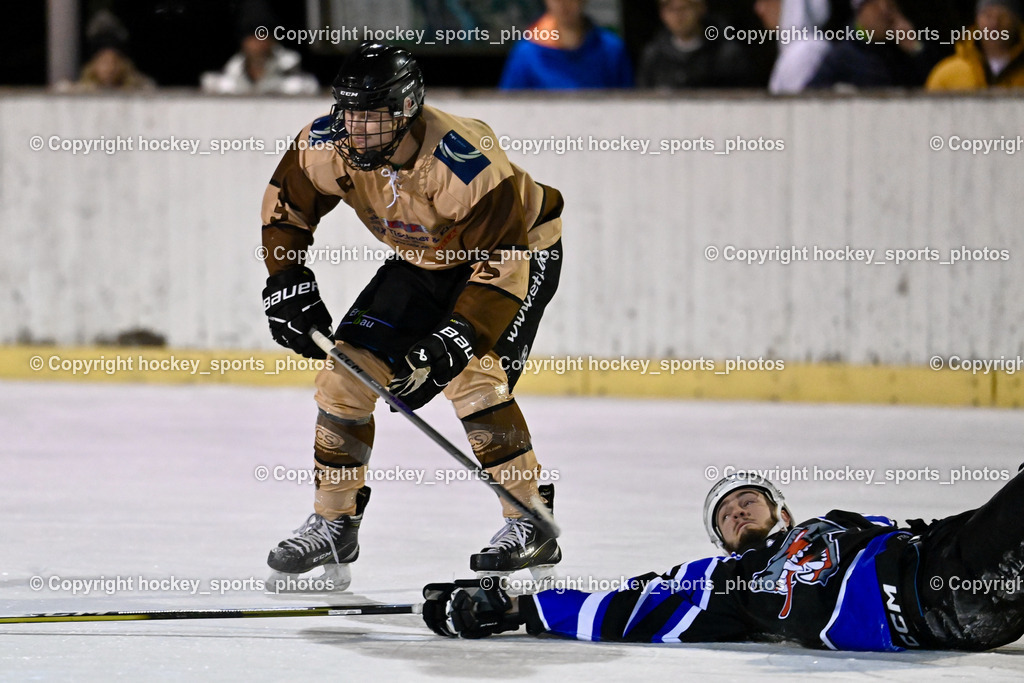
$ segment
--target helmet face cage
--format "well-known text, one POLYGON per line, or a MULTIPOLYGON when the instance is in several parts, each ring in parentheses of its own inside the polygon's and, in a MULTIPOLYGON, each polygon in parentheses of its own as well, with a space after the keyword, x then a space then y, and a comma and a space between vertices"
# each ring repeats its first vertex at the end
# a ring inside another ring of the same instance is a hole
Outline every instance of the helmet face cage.
POLYGON ((360 170, 369 171, 384 166, 395 152, 408 130, 410 119, 394 115, 391 111, 346 109, 342 103, 336 103, 332 109, 331 136, 336 149, 350 165, 360 170), (346 125, 346 112, 349 112, 350 118, 360 123, 355 137, 346 125), (353 137, 360 138, 359 148, 354 144, 353 137))
POLYGON ((708 493, 704 503, 703 514, 706 531, 712 543, 721 549, 727 551, 716 519, 718 506, 726 496, 739 489, 754 489, 764 494, 777 520, 768 535, 789 527, 792 522, 792 515, 789 511, 783 495, 772 482, 754 473, 743 472, 727 476, 717 482, 708 493), (782 515, 784 511, 790 518, 790 524, 786 523, 782 515))

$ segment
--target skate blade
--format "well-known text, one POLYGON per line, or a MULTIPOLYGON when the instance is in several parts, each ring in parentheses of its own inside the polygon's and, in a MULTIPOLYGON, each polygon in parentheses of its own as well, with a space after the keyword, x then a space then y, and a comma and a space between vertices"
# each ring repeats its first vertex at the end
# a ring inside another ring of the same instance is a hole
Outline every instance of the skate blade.
POLYGON ((314 576, 309 573, 300 574, 272 571, 265 584, 266 594, 313 594, 336 593, 345 591, 351 585, 351 571, 348 564, 330 564, 324 566, 324 573, 318 576, 314 576))
POLYGON ((481 585, 485 588, 496 586, 501 587, 508 595, 517 596, 537 593, 546 590, 557 588, 558 574, 554 564, 540 565, 528 568, 530 575, 530 579, 521 574, 517 576, 515 571, 476 571, 477 579, 481 581, 481 585))
POLYGON ((538 593, 552 589, 558 582, 558 570, 554 564, 540 564, 535 567, 530 567, 529 572, 535 583, 540 587, 534 592, 538 593))

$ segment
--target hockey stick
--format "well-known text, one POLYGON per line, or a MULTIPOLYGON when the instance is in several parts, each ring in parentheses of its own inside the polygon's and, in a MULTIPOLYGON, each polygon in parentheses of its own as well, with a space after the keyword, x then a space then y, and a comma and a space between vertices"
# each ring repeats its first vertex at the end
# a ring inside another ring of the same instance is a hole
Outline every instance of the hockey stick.
POLYGON ((557 538, 561 533, 551 514, 539 500, 535 500, 532 508, 521 502, 487 472, 480 467, 443 436, 435 430, 399 399, 378 382, 350 358, 338 350, 334 342, 314 328, 310 331, 310 335, 315 343, 334 360, 344 366, 359 380, 378 395, 397 412, 401 413, 438 445, 463 465, 477 474, 478 478, 491 488, 503 500, 510 504, 536 524, 538 528, 546 534, 557 538))
POLYGON ((422 614, 422 603, 412 604, 383 604, 339 605, 316 607, 288 608, 217 609, 177 610, 41 613, 17 616, 0 616, 0 624, 56 622, 86 622, 109 621, 209 619, 234 618, 270 618, 316 616, 343 616, 422 614))

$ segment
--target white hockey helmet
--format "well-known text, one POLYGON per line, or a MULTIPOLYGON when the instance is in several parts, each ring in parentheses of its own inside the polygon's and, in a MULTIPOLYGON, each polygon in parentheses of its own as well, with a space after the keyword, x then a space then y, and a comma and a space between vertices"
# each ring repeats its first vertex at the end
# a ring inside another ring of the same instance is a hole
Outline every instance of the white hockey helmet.
POLYGON ((776 525, 770 530, 769 535, 792 526, 793 517, 780 490, 769 480, 753 472, 740 471, 723 478, 713 485, 706 497, 703 508, 703 516, 706 530, 712 543, 721 549, 726 550, 716 519, 717 510, 722 500, 731 493, 739 489, 751 488, 764 493, 777 519, 776 525), (784 510, 790 521, 786 522, 782 514, 784 510))

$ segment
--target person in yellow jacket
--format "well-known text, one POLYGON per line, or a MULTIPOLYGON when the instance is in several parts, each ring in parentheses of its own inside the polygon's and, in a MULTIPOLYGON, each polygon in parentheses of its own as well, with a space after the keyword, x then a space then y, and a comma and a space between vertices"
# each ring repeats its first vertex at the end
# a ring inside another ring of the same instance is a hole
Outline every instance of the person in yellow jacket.
MULTIPOLYGON (((269 274, 262 298, 273 338, 284 346, 312 359, 326 356, 308 337, 312 327, 333 336, 339 349, 415 411, 442 392, 454 407, 480 465, 518 499, 528 504, 538 497, 552 508, 552 480, 538 464, 527 425, 513 394, 545 308, 557 288, 561 262, 561 193, 537 182, 494 147, 495 133, 481 121, 456 116, 424 104, 424 79, 416 60, 402 48, 367 42, 346 59, 333 85, 334 110, 305 126, 281 160, 264 195, 262 240, 269 274), (305 256, 321 217, 344 201, 373 235, 395 251, 348 309, 335 329, 305 256)), ((344 590, 352 579, 348 567, 359 555, 357 534, 369 496, 366 473, 373 443, 376 396, 343 367, 327 367, 317 375, 315 400, 319 408, 314 441, 315 491, 312 514, 302 528, 270 551, 271 587, 290 587, 292 578, 323 565, 332 590, 344 590)), ((526 568, 540 575, 562 558, 558 543, 503 501, 505 525, 469 563, 477 572, 504 573, 526 568)))
POLYGON ((956 44, 956 54, 941 61, 931 72, 926 83, 926 89, 933 91, 974 90, 992 87, 1024 88, 1024 41, 1022 37, 1022 10, 1020 0, 979 0, 976 11, 976 26, 972 31, 975 35, 956 44))

